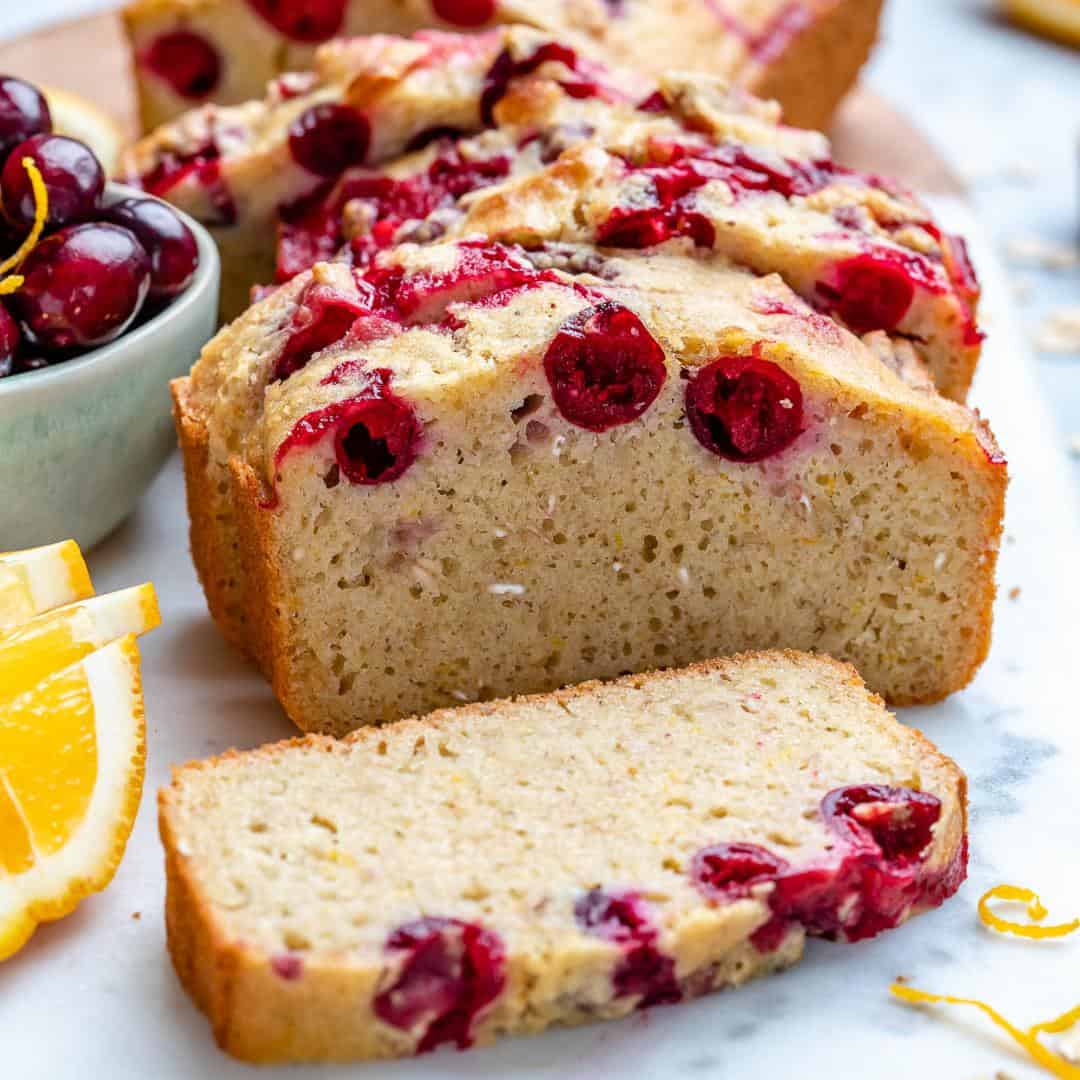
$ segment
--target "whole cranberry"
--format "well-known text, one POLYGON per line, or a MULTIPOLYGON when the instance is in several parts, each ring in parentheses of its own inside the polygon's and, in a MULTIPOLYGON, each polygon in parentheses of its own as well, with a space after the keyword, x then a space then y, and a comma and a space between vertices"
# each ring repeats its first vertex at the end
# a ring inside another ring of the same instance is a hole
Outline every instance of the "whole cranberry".
POLYGON ((738 462, 757 462, 785 450, 803 432, 803 397, 799 383, 776 364, 756 355, 725 355, 701 368, 686 385, 685 398, 687 416, 692 433, 706 449, 723 458, 738 462))
POLYGON ((322 177, 335 177, 350 166, 363 164, 370 142, 370 126, 364 115, 347 105, 321 104, 305 110, 294 122, 289 130, 289 145, 294 160, 304 168, 322 177))
POLYGON ((214 46, 202 36, 191 31, 177 30, 157 37, 139 59, 142 64, 172 86, 178 95, 191 100, 198 100, 211 94, 219 85, 222 71, 222 60, 214 46))
POLYGON ((11 76, 0 76, 0 157, 4 156, 18 143, 34 135, 51 132, 52 128, 51 114, 46 99, 34 86, 11 76))
POLYGON ((105 184, 104 172, 95 155, 83 142, 63 136, 41 133, 17 145, 10 154, 0 174, 0 191, 6 216, 15 227, 29 228, 35 220, 36 203, 30 176, 23 164, 23 159, 29 157, 34 161, 40 171, 48 193, 48 213, 46 224, 48 230, 90 218, 99 208, 105 184))
POLYGON ((17 323, 6 307, 0 306, 0 377, 11 374, 21 337, 17 323))
POLYGON ((171 299, 183 292, 192 281, 198 266, 198 247, 192 231, 169 206, 155 199, 128 198, 109 206, 102 216, 104 220, 128 229, 135 235, 149 256, 151 276, 150 295, 152 299, 171 299))
POLYGON ((150 258, 132 231, 109 223, 90 223, 67 227, 42 241, 25 260, 19 272, 26 278, 21 288, 11 296, 11 303, 29 341, 48 353, 62 353, 90 349, 116 339, 133 322, 146 298, 150 283, 150 258))
POLYGON ((434 13, 447 22, 457 26, 469 28, 481 26, 494 18, 496 6, 495 0, 431 0, 434 13))

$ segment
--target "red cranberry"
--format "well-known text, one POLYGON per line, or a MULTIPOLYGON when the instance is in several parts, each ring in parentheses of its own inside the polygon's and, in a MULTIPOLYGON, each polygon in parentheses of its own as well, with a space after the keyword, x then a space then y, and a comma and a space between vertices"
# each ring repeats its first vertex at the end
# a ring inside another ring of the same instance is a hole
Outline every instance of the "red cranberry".
POLYGON ((362 114, 347 105, 322 104, 309 107, 293 123, 289 130, 289 142, 291 154, 298 164, 319 176, 335 177, 349 167, 362 164, 366 156, 370 141, 370 125, 362 114))
POLYGON ((14 362, 21 340, 21 335, 17 323, 6 307, 0 306, 0 376, 9 375, 12 371, 14 362))
POLYGON ((341 31, 347 0, 248 0, 250 7, 282 35, 294 41, 306 43, 318 43, 329 39, 341 31))
POLYGON ((545 354, 544 365, 555 402, 563 416, 573 424, 595 432, 601 432, 639 418, 656 398, 665 382, 667 373, 663 350, 633 311, 613 302, 604 302, 579 312, 562 325, 545 354))
POLYGON ((192 179, 203 189, 215 215, 213 220, 203 219, 204 223, 217 226, 229 226, 235 224, 237 217, 236 205, 227 184, 221 175, 220 150, 216 143, 210 142, 186 154, 167 152, 161 153, 153 168, 133 181, 149 194, 163 197, 179 184, 192 179))
POLYGON ((295 981, 301 978, 303 974, 303 959, 292 952, 272 955, 270 962, 271 970, 279 977, 287 981, 295 981))
POLYGON ((344 413, 335 441, 337 460, 343 474, 354 484, 370 485, 392 482, 400 477, 414 461, 422 431, 413 409, 399 398, 388 393, 382 397, 354 401, 344 413))
POLYGON ((802 431, 803 405, 800 385, 778 365, 754 355, 721 357, 699 370, 686 387, 686 410, 691 429, 700 443, 713 454, 739 462, 756 462, 780 452, 789 446, 802 431))
POLYGON ((600 889, 592 889, 576 902, 574 912, 579 925, 587 932, 621 946, 623 954, 613 973, 613 986, 617 997, 638 996, 637 1008, 679 1002, 683 995, 675 976, 674 961, 655 945, 657 932, 646 904, 637 893, 610 894, 600 889))
POLYGON ((481 26, 495 18, 496 0, 432 0, 433 11, 438 17, 457 26, 471 28, 481 26))
POLYGON ((910 308, 915 296, 915 281, 902 256, 868 254, 853 257, 836 268, 834 284, 818 284, 818 293, 853 332, 860 335, 875 330, 894 331, 910 308))
POLYGON ((695 883, 710 899, 730 901, 747 897, 753 886, 773 880, 778 873, 787 868, 788 862, 756 844, 738 842, 717 844, 700 850, 694 856, 691 873, 695 883))
POLYGON ((388 938, 385 949, 392 954, 404 954, 396 981, 374 999, 374 1012, 379 1019, 396 1028, 413 1031, 421 1029, 418 1052, 423 1053, 445 1043, 454 1043, 462 1050, 472 1045, 472 1029, 478 1017, 500 994, 506 985, 505 950, 499 935, 479 925, 448 918, 426 917, 399 927, 388 938))
POLYGON ((3 193, 4 211, 11 224, 28 229, 34 223, 36 205, 30 176, 23 164, 23 158, 30 157, 40 170, 48 194, 48 215, 45 227, 49 230, 93 216, 99 208, 105 183, 104 171, 92 151, 80 141, 59 135, 43 134, 32 137, 17 145, 8 158, 0 175, 0 189, 3 193))
POLYGON ((822 802, 822 815, 832 829, 853 842, 863 841, 867 832, 889 861, 909 861, 919 859, 932 841, 934 824, 938 821, 941 811, 941 801, 931 794, 910 789, 878 785, 859 785, 836 789, 828 794, 822 802))
POLYGON ((422 427, 411 406, 388 389, 390 373, 380 368, 369 372, 370 384, 357 395, 306 415, 292 429, 275 454, 276 467, 294 450, 317 444, 329 435, 333 436, 336 462, 342 474, 354 484, 371 485, 393 482, 406 472, 416 458, 422 436, 422 427))
POLYGON ((516 288, 536 282, 540 276, 533 266, 499 245, 483 242, 475 244, 467 241, 460 244, 457 262, 451 270, 443 272, 420 271, 403 278, 395 267, 385 272, 377 269, 368 272, 367 277, 374 283, 394 279, 381 288, 385 304, 390 304, 405 322, 428 324, 439 321, 453 303, 473 303, 498 296, 516 288))
POLYGON ((643 899, 635 893, 610 894, 601 889, 594 888, 579 898, 575 903, 574 912, 577 921, 586 931, 604 939, 619 943, 634 942, 640 940, 651 940, 655 935, 649 911, 643 899))
POLYGON ((371 308, 370 288, 366 286, 367 294, 348 296, 325 285, 309 284, 300 296, 286 343, 272 370, 270 382, 283 381, 305 366, 315 354, 342 339, 348 332, 359 316, 368 313, 371 308))
POLYGON ((70 226, 41 241, 21 266, 24 284, 10 299, 28 340, 49 352, 89 349, 115 339, 133 322, 145 299, 150 285, 150 259, 133 233, 107 222, 70 226))
POLYGON ((213 93, 220 83, 223 61, 214 46, 201 35, 187 30, 178 30, 158 36, 139 57, 142 65, 168 83, 178 95, 190 100, 199 100, 213 93))
MULTIPOLYGON (((542 64, 549 62, 559 62, 575 73, 581 65, 575 50, 556 42, 549 42, 539 46, 530 57, 515 61, 508 50, 504 50, 498 55, 485 76, 480 101, 480 112, 483 123, 490 126, 494 123, 494 108, 505 95, 513 79, 534 73, 542 64)), ((581 95, 575 93, 571 96, 592 96, 592 93, 581 95)), ((597 89, 594 84, 589 84, 593 93, 597 89)))
POLYGON ((103 219, 124 227, 134 233, 150 257, 151 271, 150 297, 154 299, 171 299, 184 291, 193 279, 198 266, 198 247, 191 230, 169 206, 154 199, 129 198, 109 206, 103 214, 103 219))
POLYGON ((377 251, 393 242, 395 234, 406 221, 425 218, 438 208, 451 204, 467 192, 491 185, 506 177, 510 168, 510 158, 504 155, 478 160, 464 160, 455 147, 451 148, 431 162, 425 172, 399 179, 382 176, 348 176, 334 189, 325 188, 281 210, 277 258, 277 281, 285 281, 322 260, 332 257, 345 241, 341 227, 341 214, 346 203, 358 199, 371 208, 373 223, 370 232, 356 238, 351 248, 357 265, 367 264, 377 251))
POLYGON ((10 76, 0 76, 0 158, 5 157, 15 145, 35 135, 52 132, 51 114, 46 100, 37 88, 17 78, 10 76))

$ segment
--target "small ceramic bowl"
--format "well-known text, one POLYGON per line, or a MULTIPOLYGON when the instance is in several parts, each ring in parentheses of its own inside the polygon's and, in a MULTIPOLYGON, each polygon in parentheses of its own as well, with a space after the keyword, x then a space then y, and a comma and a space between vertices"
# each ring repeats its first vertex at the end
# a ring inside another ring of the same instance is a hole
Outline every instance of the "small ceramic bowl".
MULTIPOLYGON (((186 373, 216 329, 220 272, 217 248, 205 229, 189 217, 181 215, 198 240, 199 266, 192 284, 169 307, 142 326, 107 345, 56 366, 0 379, 0 551, 26 548, 73 537, 85 550, 101 540, 128 516, 176 445, 170 413, 169 380, 186 373)), ((110 183, 106 200, 110 202, 142 193, 110 183)))

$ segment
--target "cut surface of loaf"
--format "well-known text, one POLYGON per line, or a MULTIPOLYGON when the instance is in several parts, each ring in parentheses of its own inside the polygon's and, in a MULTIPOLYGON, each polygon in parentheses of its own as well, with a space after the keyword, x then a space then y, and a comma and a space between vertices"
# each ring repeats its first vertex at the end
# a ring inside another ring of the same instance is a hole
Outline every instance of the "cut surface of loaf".
POLYGON ((1005 464, 981 420, 896 364, 882 334, 880 354, 801 302, 776 276, 759 277, 679 241, 641 253, 566 246, 532 252, 471 240, 391 248, 364 270, 322 263, 254 307, 210 343, 190 377, 174 385, 187 472, 193 551, 213 612, 228 637, 258 659, 292 719, 303 729, 334 733, 462 701, 530 692, 753 648, 785 646, 828 652, 854 662, 872 687, 896 703, 934 700, 966 684, 986 653, 1005 483, 1005 464))
POLYGON ((702 75, 669 75, 654 81, 598 64, 580 45, 519 27, 477 36, 364 37, 323 47, 312 74, 274 82, 264 100, 231 109, 206 108, 155 133, 133 149, 126 162, 128 180, 169 199, 213 229, 225 261, 223 311, 230 318, 246 307, 252 285, 286 281, 335 254, 359 266, 393 243, 478 233, 536 248, 547 242, 572 242, 641 250, 682 236, 764 274, 778 272, 805 300, 861 334, 884 331, 917 352, 945 396, 964 400, 983 340, 976 320, 979 286, 962 240, 943 231, 920 201, 886 179, 845 169, 831 160, 825 136, 782 126, 778 108, 702 75))
POLYGON ((919 735, 896 722, 847 666, 790 652, 747 656, 528 698, 445 711, 337 741, 315 736, 184 766, 160 796, 160 827, 166 854, 168 942, 175 967, 226 1051, 250 1061, 340 1060, 402 1056, 449 1044, 463 1048, 507 1034, 609 1018, 731 986, 798 961, 807 933, 850 941, 869 937, 943 901, 961 885, 966 869, 965 784, 962 772, 919 735))
POLYGON ((864 62, 875 39, 882 0, 726 0, 712 4, 694 0, 628 0, 613 5, 602 0, 485 0, 456 3, 452 0, 324 0, 315 6, 294 0, 134 0, 123 13, 132 48, 142 123, 147 131, 200 103, 237 104, 257 97, 272 77, 309 66, 319 44, 333 37, 384 34, 407 35, 423 29, 482 32, 501 24, 521 24, 582 40, 611 61, 660 72, 677 66, 724 76, 751 91, 781 100, 792 124, 823 127, 864 62))

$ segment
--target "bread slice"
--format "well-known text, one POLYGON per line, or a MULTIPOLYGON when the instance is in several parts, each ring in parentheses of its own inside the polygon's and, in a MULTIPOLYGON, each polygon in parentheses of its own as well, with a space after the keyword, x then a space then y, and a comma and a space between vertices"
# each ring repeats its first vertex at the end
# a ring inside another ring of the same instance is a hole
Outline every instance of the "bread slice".
POLYGON ((228 637, 258 659, 291 717, 302 729, 333 733, 465 701, 523 693, 754 648, 782 646, 827 652, 855 663, 873 689, 897 703, 935 700, 965 685, 987 652, 1006 475, 1003 460, 978 416, 919 384, 909 385, 863 343, 798 300, 776 276, 759 277, 684 245, 622 254, 585 247, 525 252, 473 241, 392 248, 364 272, 322 263, 250 310, 208 346, 190 378, 175 385, 179 430, 187 467, 193 550, 212 610, 228 637), (633 375, 619 388, 621 356, 633 375))
POLYGON ((856 941, 892 927, 951 896, 966 875, 965 778, 919 734, 898 724, 846 665, 789 652, 754 654, 533 697, 444 711, 338 740, 310 737, 181 767, 160 795, 160 828, 166 854, 168 942, 176 970, 227 1052, 253 1062, 401 1057, 448 1043, 466 1047, 506 1034, 622 1016, 638 1008, 686 999, 796 963, 808 934, 856 941))
POLYGON ((688 0, 622 0, 617 4, 599 0, 498 0, 457 4, 452 0, 399 0, 393 4, 371 0, 343 0, 320 5, 302 21, 303 5, 255 0, 135 0, 122 11, 133 54, 143 130, 151 130, 199 103, 236 104, 258 97, 268 79, 312 64, 318 43, 338 35, 409 34, 425 28, 484 31, 498 23, 523 23, 551 33, 579 35, 612 61, 658 72, 681 66, 721 75, 751 91, 780 99, 792 124, 823 128, 866 59, 876 35, 882 0, 724 0, 723 4, 688 0))

